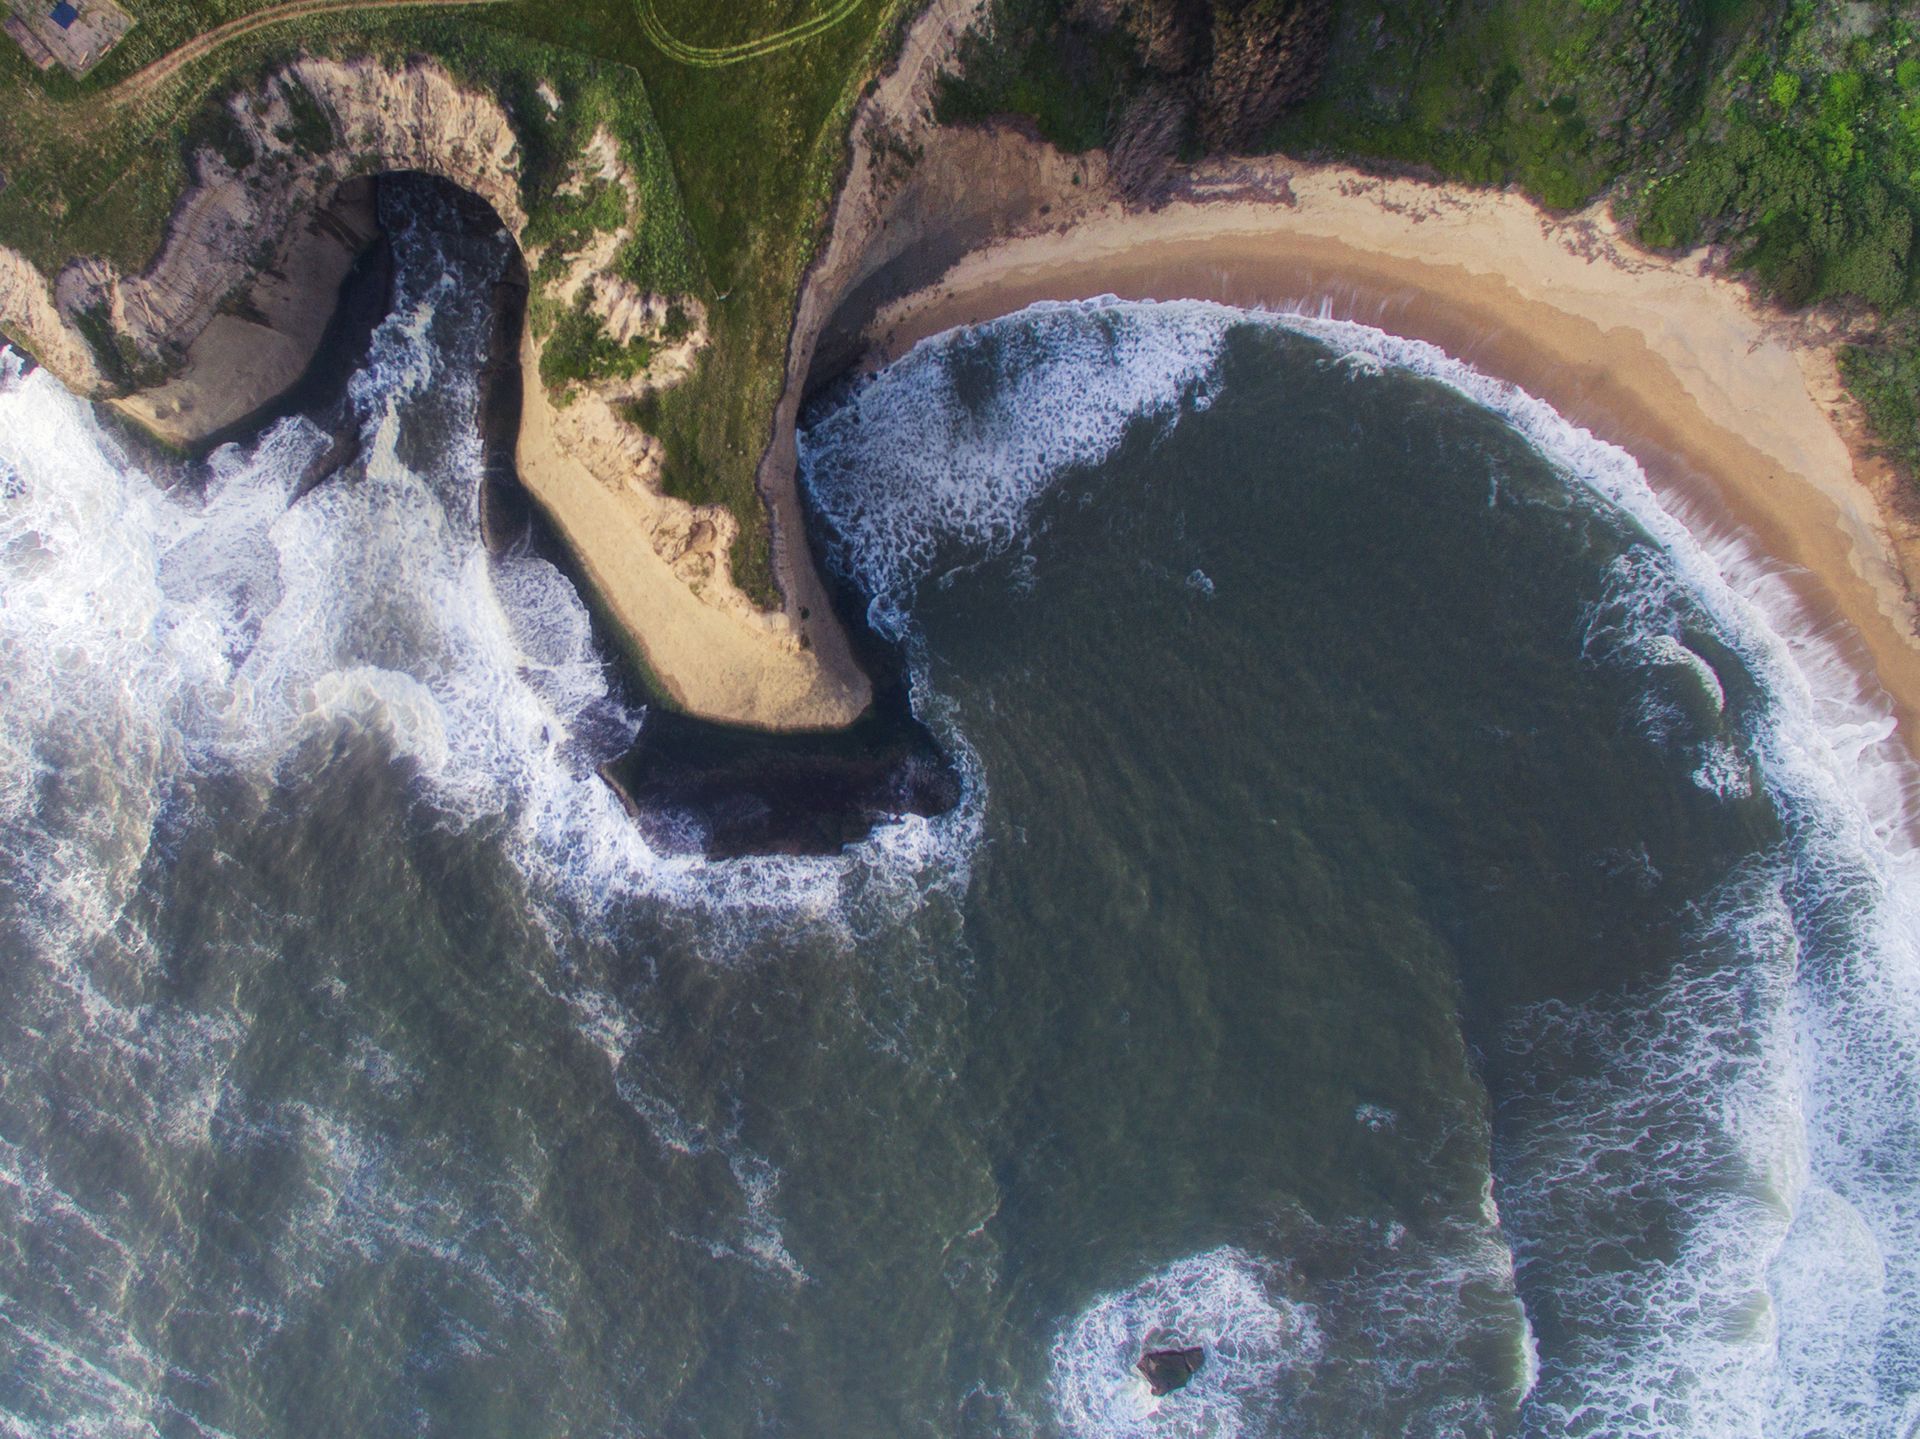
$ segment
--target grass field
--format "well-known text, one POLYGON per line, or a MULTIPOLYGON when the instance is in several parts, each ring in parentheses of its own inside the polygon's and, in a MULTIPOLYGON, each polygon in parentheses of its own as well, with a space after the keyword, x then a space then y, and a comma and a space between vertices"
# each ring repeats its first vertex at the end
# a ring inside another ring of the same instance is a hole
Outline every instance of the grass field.
POLYGON ((571 222, 553 195, 566 163, 595 123, 609 123, 641 161, 643 231, 620 259, 621 270, 650 289, 696 295, 707 305, 712 344, 692 378, 644 403, 640 419, 665 442, 667 490, 686 499, 725 504, 742 523, 732 565, 739 584, 763 604, 775 600, 764 508, 753 482, 784 376, 785 349, 799 281, 818 241, 842 163, 852 107, 895 43, 910 0, 773 0, 721 7, 706 0, 574 0, 566 6, 522 0, 461 9, 394 8, 308 14, 244 34, 149 86, 138 75, 212 28, 270 8, 247 0, 124 0, 139 25, 85 81, 35 72, 10 44, 0 52, 0 239, 53 274, 73 255, 98 254, 133 272, 150 260, 186 178, 187 148, 221 141, 216 99, 298 53, 431 55, 506 101, 526 153, 524 199, 531 224, 545 239, 571 222), (544 79, 566 99, 557 118, 533 94, 544 79))
MULTIPOLYGON (((649 397, 636 418, 666 446, 667 492, 693 501, 725 503, 741 521, 741 538, 732 557, 736 581, 764 602, 774 598, 766 540, 767 522, 754 477, 784 379, 785 353, 799 280, 818 243, 846 153, 845 140, 852 107, 892 49, 909 3, 904 0, 861 0, 841 22, 806 40, 761 57, 720 68, 693 67, 663 53, 638 29, 630 0, 584 0, 570 9, 544 8, 527 32, 560 46, 584 43, 583 36, 621 23, 633 36, 624 54, 644 80, 671 153, 698 251, 705 261, 711 348, 692 380, 649 397)), ((828 0, 788 0, 749 7, 714 6, 703 0, 647 0, 658 20, 686 45, 718 48, 789 29, 828 7, 828 0)))

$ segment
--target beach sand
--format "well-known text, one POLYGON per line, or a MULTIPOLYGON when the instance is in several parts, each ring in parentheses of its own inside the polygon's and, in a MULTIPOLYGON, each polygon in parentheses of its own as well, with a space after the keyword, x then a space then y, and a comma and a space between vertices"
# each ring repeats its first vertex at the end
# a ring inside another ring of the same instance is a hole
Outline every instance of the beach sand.
POLYGON ((522 336, 523 411, 515 458, 522 481, 555 521, 603 601, 674 703, 694 715, 772 729, 836 729, 850 724, 868 705, 872 692, 840 629, 822 609, 819 622, 802 625, 781 611, 761 612, 727 581, 725 565, 734 521, 723 509, 696 507, 665 497, 653 487, 658 458, 638 448, 646 438, 614 418, 603 399, 585 394, 563 409, 552 405, 538 379, 538 354, 530 337, 522 336))
POLYGON ((1816 318, 1773 315, 1697 255, 1672 260, 1635 250, 1601 210, 1551 217, 1518 195, 1364 176, 1347 169, 1273 160, 1197 171, 1179 201, 1147 213, 1111 204, 1052 229, 996 242, 965 256, 935 282, 884 305, 866 326, 866 365, 884 364, 924 337, 1053 298, 1209 299, 1236 305, 1326 311, 1429 343, 1554 405, 1563 415, 1636 456, 1663 497, 1690 520, 1742 531, 1755 547, 1788 568, 1787 580, 1845 656, 1878 677, 1910 749, 1920 721, 1920 653, 1906 568, 1920 552, 1912 526, 1896 516, 1892 475, 1858 446, 1858 422, 1837 381, 1830 338, 1816 318))

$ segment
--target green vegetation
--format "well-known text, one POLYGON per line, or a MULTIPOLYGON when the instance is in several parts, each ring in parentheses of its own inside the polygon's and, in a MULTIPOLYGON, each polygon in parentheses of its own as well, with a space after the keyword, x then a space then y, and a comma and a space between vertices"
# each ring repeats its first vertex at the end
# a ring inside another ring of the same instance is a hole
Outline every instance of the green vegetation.
MULTIPOLYGON (((1844 355, 1842 371, 1883 445, 1910 471, 1920 467, 1920 327, 1915 221, 1920 214, 1920 42, 1912 5, 1799 0, 1346 0, 1322 26, 1320 68, 1309 95, 1227 149, 1296 153, 1485 184, 1517 184, 1549 207, 1575 208, 1607 193, 1643 243, 1658 249, 1722 244, 1733 266, 1783 305, 1836 302, 1878 315, 1883 336, 1844 355)), ((1096 24, 1097 8, 1059 0, 993 0, 991 34, 970 44, 941 98, 942 116, 958 120, 1010 113, 1028 118, 1064 148, 1126 147, 1149 98, 1160 92, 1194 108, 1217 86, 1219 61, 1180 34, 1208 6, 1217 32, 1228 16, 1312 12, 1312 0, 1129 0, 1096 24)), ((1195 122, 1159 131, 1192 154, 1195 122)))
POLYGON ((958 72, 947 77, 936 100, 936 117, 943 123, 967 123, 1010 113, 1030 118, 1047 141, 1063 151, 1076 154, 1112 143, 1115 121, 1128 98, 1141 89, 1150 77, 1133 38, 1122 29, 1100 30, 1083 22, 1057 0, 1000 0, 993 8, 991 24, 963 40, 958 72))
POLYGON ((1444 176, 1484 184, 1517 183, 1550 207, 1580 206, 1631 168, 1655 158, 1696 116, 1709 78, 1763 24, 1766 0, 1622 0, 1574 5, 1546 0, 1505 0, 1489 5, 1378 0, 1367 17, 1345 10, 1331 40, 1326 77, 1315 97, 1276 126, 1266 138, 1270 146, 1313 153, 1332 153, 1436 171, 1444 176))
POLYGON ((632 337, 624 344, 617 343, 606 331, 602 322, 589 308, 592 297, 590 288, 583 288, 573 306, 560 312, 546 334, 539 364, 540 379, 563 405, 570 397, 571 387, 580 382, 629 378, 644 370, 653 357, 653 344, 643 336, 632 337))
POLYGON ((628 206, 621 187, 597 178, 576 193, 554 196, 530 218, 521 240, 530 249, 540 246, 543 250, 538 267, 540 278, 563 270, 567 259, 583 249, 595 234, 616 231, 627 218, 628 206))
POLYGON ((1900 337, 1889 337, 1875 344, 1849 346, 1840 354, 1843 379, 1860 404, 1885 451, 1910 476, 1920 472, 1920 350, 1920 336, 1909 326, 1900 337))
MULTIPOLYGON (((0 238, 53 274, 73 255, 98 254, 133 272, 153 256, 196 150, 211 149, 237 170, 259 162, 243 131, 217 103, 298 54, 437 58, 459 77, 502 98, 521 142, 528 244, 546 247, 545 278, 599 233, 633 227, 612 269, 644 291, 697 297, 707 308, 712 343, 691 377, 647 402, 666 452, 665 484, 672 494, 727 505, 741 522, 732 569, 749 595, 774 602, 766 516, 754 482, 757 460, 770 434, 798 283, 818 241, 842 163, 852 105, 892 50, 913 0, 767 0, 749 7, 715 6, 704 0, 519 0, 467 9, 375 9, 303 15, 243 34, 154 84, 120 88, 139 70, 216 26, 271 7, 249 0, 125 0, 140 24, 85 81, 33 71, 11 44, 0 45, 0 238), (620 188, 602 182, 568 186, 574 160, 600 126, 612 133, 641 194, 629 215, 620 188)), ((582 378, 633 375, 646 363, 646 346, 616 345, 584 309, 535 315, 553 328, 543 375, 561 389, 582 378)), ((318 100, 294 93, 284 142, 315 155, 334 144, 332 123, 318 100)), ((89 337, 111 375, 128 384, 152 364, 129 354, 100 317, 89 337)), ((683 338, 691 324, 684 308, 668 313, 663 339, 683 338)))
POLYGON ((1684 163, 1657 174, 1639 194, 1638 219, 1640 238, 1656 246, 1686 246, 1705 240, 1727 242, 1770 293, 1789 306, 1836 298, 1856 298, 1887 312, 1900 308, 1910 289, 1914 216, 1920 205, 1920 95, 1899 79, 1903 62, 1914 76, 1912 28, 1898 20, 1837 42, 1804 4, 1792 12, 1784 45, 1750 51, 1721 93, 1707 133, 1688 148, 1684 163), (1763 92, 1756 79, 1769 73, 1763 92))
POLYGON ((276 137, 304 156, 317 156, 325 153, 333 147, 336 137, 333 123, 327 112, 308 90, 296 82, 289 82, 283 87, 291 121, 276 132, 276 137))
POLYGON ((223 105, 207 105, 197 112, 189 124, 183 140, 183 149, 189 154, 205 149, 214 151, 236 172, 245 170, 256 157, 252 140, 229 108, 223 105))

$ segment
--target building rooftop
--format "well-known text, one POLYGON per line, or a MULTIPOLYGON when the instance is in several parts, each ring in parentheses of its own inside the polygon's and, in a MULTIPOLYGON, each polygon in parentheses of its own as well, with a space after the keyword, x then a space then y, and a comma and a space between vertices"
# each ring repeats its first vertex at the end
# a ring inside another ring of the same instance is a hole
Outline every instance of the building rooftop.
POLYGON ((39 69, 46 70, 57 62, 78 78, 87 74, 135 24, 133 17, 114 0, 6 0, 8 12, 0 25, 39 69))

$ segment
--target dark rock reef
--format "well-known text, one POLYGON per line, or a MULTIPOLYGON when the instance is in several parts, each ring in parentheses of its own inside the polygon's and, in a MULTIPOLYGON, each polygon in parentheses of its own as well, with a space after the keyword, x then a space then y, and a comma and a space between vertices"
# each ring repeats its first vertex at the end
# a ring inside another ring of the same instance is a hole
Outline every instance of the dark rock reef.
POLYGON ((1153 1396, 1162 1397, 1186 1386, 1205 1363, 1205 1351, 1202 1347, 1151 1349, 1137 1361, 1136 1368, 1145 1377, 1153 1396))

